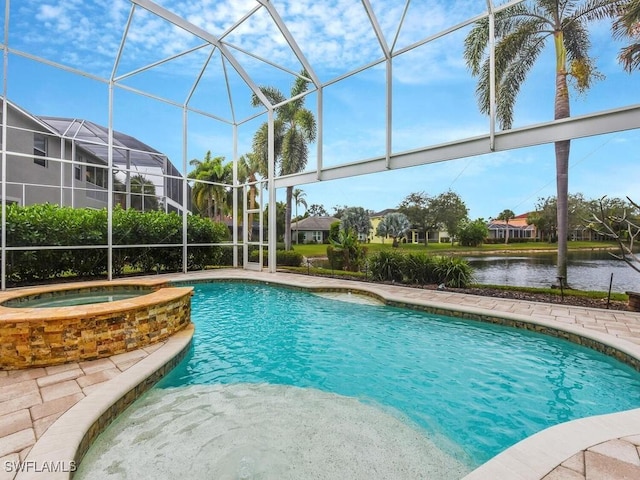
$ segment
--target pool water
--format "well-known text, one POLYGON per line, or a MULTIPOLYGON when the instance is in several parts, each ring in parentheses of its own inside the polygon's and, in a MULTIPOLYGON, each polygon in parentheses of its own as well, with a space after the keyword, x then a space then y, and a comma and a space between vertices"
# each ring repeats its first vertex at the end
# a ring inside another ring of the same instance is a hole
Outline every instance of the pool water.
POLYGON ((41 297, 20 297, 4 302, 4 306, 15 308, 51 308, 86 305, 124 300, 141 296, 152 292, 154 290, 146 289, 112 289, 108 291, 67 292, 65 291, 53 292, 41 297))
POLYGON ((355 305, 323 298, 309 293, 262 285, 235 283, 197 284, 192 302, 192 317, 196 327, 193 354, 161 383, 161 387, 223 383, 265 383, 315 388, 390 406, 402 412, 427 431, 443 435, 462 447, 473 463, 479 465, 516 442, 546 427, 577 418, 640 407, 640 373, 607 356, 569 342, 517 329, 429 314, 422 312, 385 306, 355 305))
MULTIPOLYGON (((192 305, 192 318, 197 327, 192 349, 187 358, 153 389, 150 396, 173 398, 180 389, 196 388, 187 398, 202 396, 212 403, 222 402, 220 388, 247 385, 268 385, 279 388, 300 387, 352 399, 389 413, 418 430, 469 471, 524 438, 547 427, 573 419, 640 407, 640 373, 612 358, 569 342, 517 329, 385 306, 347 303, 309 293, 260 284, 212 283, 196 285, 192 305)), ((237 409, 233 399, 252 398, 247 391, 229 394, 231 411, 237 409)), ((283 393, 273 398, 287 397, 294 403, 295 394, 283 393)), ((280 414, 294 410, 291 402, 280 414)), ((259 397, 247 403, 259 406, 259 397)), ((203 418, 192 423, 202 427, 203 418)), ((150 431, 166 431, 154 426, 150 431)), ((238 461, 254 461, 243 456, 238 461)))

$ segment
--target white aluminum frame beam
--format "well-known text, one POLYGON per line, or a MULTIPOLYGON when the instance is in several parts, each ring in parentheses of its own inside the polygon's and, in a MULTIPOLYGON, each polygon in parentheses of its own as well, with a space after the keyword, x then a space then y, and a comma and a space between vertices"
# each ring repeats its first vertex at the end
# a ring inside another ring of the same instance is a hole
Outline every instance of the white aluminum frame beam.
MULTIPOLYGON (((492 148, 490 134, 414 150, 392 154, 388 169, 398 169, 487 154, 496 151, 502 151, 553 143, 557 141, 567 140, 636 129, 640 129, 640 104, 593 114, 568 118, 495 133, 495 143, 492 148)), ((326 167, 319 172, 323 181, 380 172, 387 170, 387 159, 383 156, 361 161, 326 167)), ((317 182, 318 174, 315 170, 275 179, 276 188, 313 183, 317 182)))

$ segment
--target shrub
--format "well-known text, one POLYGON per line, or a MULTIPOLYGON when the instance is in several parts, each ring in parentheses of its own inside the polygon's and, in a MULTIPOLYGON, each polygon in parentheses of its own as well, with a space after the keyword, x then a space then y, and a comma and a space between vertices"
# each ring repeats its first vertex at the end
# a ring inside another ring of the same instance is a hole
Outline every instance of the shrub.
POLYGON ((464 288, 473 283, 473 269, 466 260, 456 257, 449 257, 441 256, 436 258, 435 264, 436 268, 437 282, 453 288, 464 288))
POLYGON ((474 247, 480 246, 489 234, 488 228, 483 219, 477 219, 477 220, 465 222, 460 228, 458 232, 458 238, 460 245, 474 247))
POLYGON ((401 268, 405 283, 418 284, 423 284, 436 283, 438 280, 435 273, 436 269, 436 262, 435 257, 427 255, 423 253, 412 253, 405 255, 401 264, 401 268))
POLYGON ((303 259, 303 255, 297 252, 291 250, 287 251, 283 250, 276 251, 277 265, 288 266, 301 266, 303 259))
POLYGON ((369 257, 368 262, 368 267, 373 279, 379 281, 390 281, 421 285, 434 283, 443 284, 449 287, 462 288, 472 283, 473 277, 473 270, 466 260, 455 257, 429 256, 422 253, 414 254, 405 254, 395 251, 387 251, 383 250, 369 257))
POLYGON ((388 251, 382 250, 369 257, 368 262, 368 268, 374 280, 383 281, 391 281, 402 282, 403 278, 403 274, 402 269, 404 257, 400 252, 394 251, 388 251))
MULTIPOLYGON (((7 209, 7 245, 25 247, 58 246, 101 246, 102 248, 41 250, 9 251, 7 265, 7 274, 10 281, 20 282, 59 277, 64 274, 95 276, 105 274, 107 267, 107 210, 79 209, 48 204, 38 204, 25 207, 10 204, 7 209)), ((121 274, 126 266, 146 272, 155 271, 176 271, 182 268, 182 246, 172 246, 182 242, 182 217, 176 213, 166 213, 158 211, 141 212, 133 209, 125 210, 117 206, 113 211, 112 233, 113 243, 113 270, 116 275, 121 274), (167 245, 167 247, 135 247, 144 244, 167 245)), ((187 240, 192 243, 219 243, 228 237, 228 231, 225 226, 196 216, 187 216, 187 240)), ((187 266, 190 270, 219 262, 221 255, 220 247, 200 246, 188 248, 187 266)))
POLYGON ((361 245, 353 231, 347 230, 340 230, 337 241, 330 240, 331 245, 327 247, 327 255, 331 264, 332 268, 350 271, 359 271, 360 267, 364 264, 366 257, 366 248, 361 245))

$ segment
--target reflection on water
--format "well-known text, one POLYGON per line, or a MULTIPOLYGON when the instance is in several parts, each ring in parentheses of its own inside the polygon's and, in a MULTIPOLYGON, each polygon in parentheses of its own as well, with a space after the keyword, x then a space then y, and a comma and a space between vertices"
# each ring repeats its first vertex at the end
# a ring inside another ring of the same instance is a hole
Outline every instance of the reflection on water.
MULTIPOLYGON (((505 256, 507 255, 466 257, 474 269, 476 282, 482 284, 543 287, 548 287, 553 284, 557 284, 556 269, 556 253, 532 253, 527 255, 505 256)), ((624 262, 614 258, 607 252, 595 251, 570 252, 568 258, 568 280, 571 287, 577 289, 607 291, 613 274, 612 291, 616 292, 635 291, 640 290, 640 274, 634 270, 624 262)))

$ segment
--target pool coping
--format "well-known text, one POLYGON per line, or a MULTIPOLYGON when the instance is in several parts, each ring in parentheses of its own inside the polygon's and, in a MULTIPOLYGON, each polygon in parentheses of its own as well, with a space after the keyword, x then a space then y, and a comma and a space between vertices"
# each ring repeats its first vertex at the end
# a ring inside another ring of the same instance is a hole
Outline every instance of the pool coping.
MULTIPOLYGON (((487 308, 487 300, 471 295, 462 296, 482 306, 461 305, 458 301, 464 299, 448 292, 430 291, 403 286, 370 283, 295 274, 258 272, 234 269, 225 269, 164 276, 170 284, 187 282, 194 283, 210 281, 251 281, 313 291, 349 291, 379 298, 389 304, 417 308, 448 315, 457 313, 464 318, 505 321, 517 326, 523 325, 533 330, 549 334, 565 332, 569 335, 588 340, 592 344, 622 352, 627 358, 634 359, 640 366, 640 338, 637 343, 619 337, 566 322, 564 310, 573 311, 576 318, 581 315, 608 318, 622 322, 631 322, 640 336, 640 313, 571 307, 555 304, 494 299, 489 302, 505 305, 543 305, 556 312, 548 318, 534 314, 530 316, 487 308)), ((88 449, 87 436, 95 438, 106 425, 104 418, 112 419, 129 404, 113 407, 128 395, 131 401, 138 397, 132 394, 140 384, 151 386, 155 381, 147 380, 173 360, 181 357, 191 345, 193 330, 191 326, 169 338, 163 346, 80 401, 55 421, 36 443, 23 462, 37 462, 31 465, 41 465, 45 462, 77 462, 84 453, 81 447, 84 441, 88 449)), ((608 440, 631 436, 640 437, 640 408, 623 412, 580 419, 550 427, 527 438, 509 448, 465 476, 464 480, 477 480, 489 478, 504 478, 528 480, 542 479, 577 452, 608 440)), ((41 472, 20 472, 15 478, 21 480, 42 479, 41 472)), ((58 480, 70 478, 71 472, 47 473, 46 478, 58 480)))

